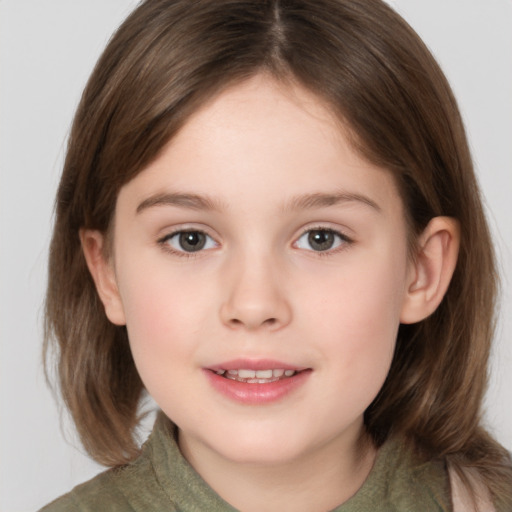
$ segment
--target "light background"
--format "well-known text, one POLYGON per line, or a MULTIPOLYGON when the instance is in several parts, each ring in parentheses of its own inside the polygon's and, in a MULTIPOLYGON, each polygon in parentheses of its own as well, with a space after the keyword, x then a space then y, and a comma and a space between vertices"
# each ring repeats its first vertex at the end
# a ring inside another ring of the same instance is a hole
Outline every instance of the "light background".
MULTIPOLYGON (((46 275, 47 248, 50 236, 53 199, 62 163, 65 139, 84 84, 111 33, 136 4, 135 0, 0 0, 0 378, 0 510, 4 512, 33 511, 101 470, 83 455, 68 423, 60 423, 58 408, 45 384, 41 362, 41 318, 46 275)), ((481 184, 485 194, 492 228, 495 234, 503 275, 503 304, 493 360, 486 412, 487 422, 491 430, 508 449, 512 450, 512 209, 512 2, 508 0, 399 0, 391 2, 422 36, 440 62, 453 86, 466 122, 481 184)))

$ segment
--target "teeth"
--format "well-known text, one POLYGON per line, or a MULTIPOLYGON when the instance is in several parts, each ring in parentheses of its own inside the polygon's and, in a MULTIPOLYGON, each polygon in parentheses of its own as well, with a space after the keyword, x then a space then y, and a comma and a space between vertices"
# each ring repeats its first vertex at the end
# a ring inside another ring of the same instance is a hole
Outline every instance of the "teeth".
POLYGON ((273 374, 273 371, 269 369, 270 370, 260 370, 256 371, 256 378, 261 379, 267 379, 272 378, 273 374))
POLYGON ((252 370, 241 369, 239 370, 238 371, 238 376, 241 378, 248 379, 252 379, 256 377, 256 371, 252 370))
POLYGON ((216 370, 216 374, 224 376, 232 380, 237 380, 248 383, 265 383, 272 382, 282 377, 290 377, 298 373, 294 370, 274 369, 259 370, 239 369, 221 370, 216 370))

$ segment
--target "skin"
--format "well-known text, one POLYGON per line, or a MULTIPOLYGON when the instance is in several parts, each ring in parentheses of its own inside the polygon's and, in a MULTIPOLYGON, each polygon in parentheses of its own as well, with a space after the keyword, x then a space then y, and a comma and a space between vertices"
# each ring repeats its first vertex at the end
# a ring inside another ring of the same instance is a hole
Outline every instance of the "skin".
POLYGON ((389 371, 399 322, 417 322, 435 310, 447 287, 457 257, 457 223, 447 218, 434 218, 420 238, 415 259, 409 259, 403 205, 391 174, 368 163, 353 150, 343 128, 319 99, 299 86, 282 85, 261 74, 220 93, 191 117, 154 162, 120 190, 116 207, 111 258, 104 258, 102 234, 91 230, 81 232, 85 255, 110 321, 127 327, 135 363, 149 393, 165 413, 179 426, 179 447, 201 476, 230 504, 245 511, 282 507, 298 511, 329 510, 350 498, 362 484, 371 469, 377 451, 364 435, 363 413, 379 391, 389 371), (278 360, 310 371, 302 384, 278 400, 263 404, 239 403, 218 392, 205 376, 205 369, 237 358, 278 360), (185 252, 176 231, 204 231, 206 244, 201 251, 185 252), (307 238, 312 229, 323 236, 334 231, 332 247, 322 251, 307 238), (311 194, 323 194, 324 201, 311 201, 311 194))

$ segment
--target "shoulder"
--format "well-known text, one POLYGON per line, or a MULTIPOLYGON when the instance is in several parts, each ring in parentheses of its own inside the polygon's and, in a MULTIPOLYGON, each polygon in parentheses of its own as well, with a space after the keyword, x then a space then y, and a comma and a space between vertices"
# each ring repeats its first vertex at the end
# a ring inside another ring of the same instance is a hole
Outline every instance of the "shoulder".
POLYGON ((164 434, 158 430, 153 432, 142 448, 141 453, 137 459, 122 467, 109 469, 75 488, 66 494, 44 507, 40 512, 95 512, 101 510, 107 510, 111 512, 146 512, 150 510, 159 510, 173 512, 178 510, 170 496, 165 490, 156 473, 159 469, 157 465, 162 463, 154 458, 155 453, 161 451, 159 445, 155 445, 164 434))
POLYGON ((159 511, 174 512, 180 510, 196 510, 221 511, 232 510, 200 477, 181 454, 177 441, 176 428, 163 413, 158 413, 152 433, 142 447, 139 457, 123 467, 107 470, 87 482, 76 487, 70 492, 46 506, 39 512, 93 512, 107 510, 111 512, 138 512, 159 511))
MULTIPOLYGON (((358 510, 378 510, 384 512, 409 512, 413 510, 420 510, 424 512, 447 512, 452 510, 451 503, 449 478, 446 465, 443 460, 424 460, 416 455, 410 444, 399 438, 390 438, 379 450, 374 466, 367 479, 357 494, 348 502, 347 511, 358 510)), ((340 512, 346 510, 341 507, 340 512)))
POLYGON ((92 479, 76 487, 71 491, 44 507, 40 512, 95 512, 99 510, 107 510, 111 512, 128 512, 155 510, 164 510, 173 512, 177 510, 163 492, 154 476, 150 462, 143 457, 131 464, 121 468, 108 470, 98 475, 92 479))
POLYGON ((125 501, 119 493, 116 485, 112 485, 113 470, 109 470, 98 475, 92 479, 76 487, 70 492, 66 494, 44 507, 40 512, 65 512, 99 510, 100 506, 104 507, 108 506, 108 510, 116 511, 129 510, 129 508, 123 508, 123 501, 125 501))
POLYGON ((396 469, 391 486, 394 492, 397 502, 404 503, 404 510, 414 510, 419 503, 424 503, 422 510, 452 511, 451 493, 448 469, 444 458, 424 459, 417 454, 412 446, 403 442, 395 442, 394 447, 398 452, 396 469))
POLYGON ((131 463, 120 468, 108 470, 74 489, 69 493, 43 508, 40 512, 90 512, 104 510, 111 512, 139 512, 158 511, 174 512, 180 510, 204 510, 222 512, 235 511, 207 485, 188 463, 179 450, 175 427, 163 413, 158 413, 152 433, 142 447, 140 456, 131 463))

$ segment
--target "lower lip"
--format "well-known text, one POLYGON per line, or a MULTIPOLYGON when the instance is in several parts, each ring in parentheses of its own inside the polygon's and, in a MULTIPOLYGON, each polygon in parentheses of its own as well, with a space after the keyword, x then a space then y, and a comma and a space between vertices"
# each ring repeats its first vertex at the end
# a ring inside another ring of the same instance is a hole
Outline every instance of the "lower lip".
POLYGON ((304 370, 290 377, 267 383, 246 383, 231 379, 221 376, 210 370, 205 370, 204 371, 214 389, 230 399, 240 403, 251 405, 260 405, 275 402, 280 400, 294 391, 305 383, 311 373, 311 370, 304 370))

